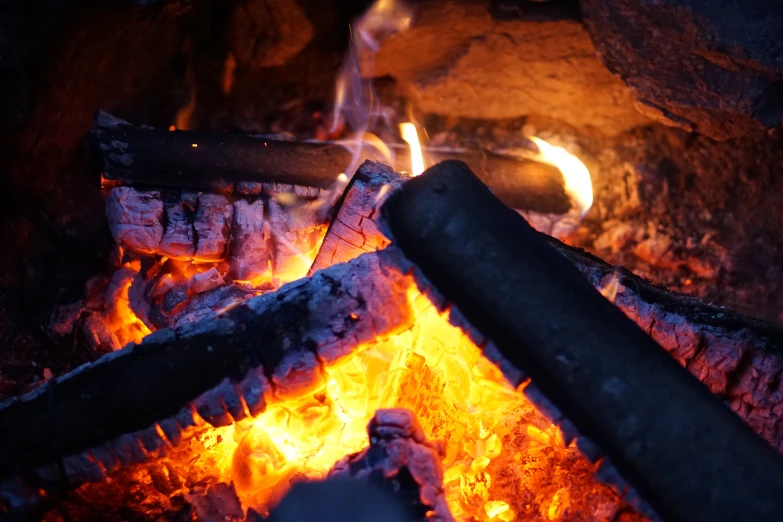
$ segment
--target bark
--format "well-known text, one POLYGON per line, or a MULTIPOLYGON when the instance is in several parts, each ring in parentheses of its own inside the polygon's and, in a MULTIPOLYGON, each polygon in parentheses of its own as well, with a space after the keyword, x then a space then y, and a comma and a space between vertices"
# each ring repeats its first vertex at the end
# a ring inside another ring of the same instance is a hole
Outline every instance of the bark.
MULTIPOLYGON (((534 401, 551 420, 590 438, 658 513, 667 519, 685 521, 778 520, 783 504, 779 492, 783 484, 783 459, 707 389, 678 365, 643 331, 596 291, 573 265, 548 244, 521 217, 501 204, 461 162, 443 162, 393 194, 383 208, 383 219, 393 241, 413 264, 419 287, 450 310, 452 321, 466 328, 482 347, 491 346, 489 357, 496 360, 498 354, 531 377, 534 401)), ((586 449, 585 438, 578 438, 586 449)))

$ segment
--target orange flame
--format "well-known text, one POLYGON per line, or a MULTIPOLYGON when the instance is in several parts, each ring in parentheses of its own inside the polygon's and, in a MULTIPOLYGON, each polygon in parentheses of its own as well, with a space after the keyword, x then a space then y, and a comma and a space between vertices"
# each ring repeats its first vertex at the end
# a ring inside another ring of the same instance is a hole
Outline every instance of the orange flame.
POLYGON ((561 147, 554 146, 542 139, 532 136, 527 137, 538 146, 539 153, 531 158, 559 169, 564 178, 564 190, 577 204, 582 218, 586 214, 593 204, 593 190, 591 177, 588 169, 581 160, 561 147))
POLYGON ((416 126, 410 122, 400 124, 400 130, 403 140, 407 142, 410 148, 411 166, 411 173, 413 176, 417 176, 424 172, 425 169, 422 151, 417 132, 416 126))

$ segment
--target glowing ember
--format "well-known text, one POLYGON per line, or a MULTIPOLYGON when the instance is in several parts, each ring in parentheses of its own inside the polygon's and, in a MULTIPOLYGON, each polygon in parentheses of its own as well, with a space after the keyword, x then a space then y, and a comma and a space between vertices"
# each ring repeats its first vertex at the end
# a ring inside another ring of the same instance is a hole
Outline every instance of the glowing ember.
POLYGON ((559 429, 542 417, 520 392, 509 385, 497 368, 483 356, 480 350, 462 331, 448 323, 449 311, 438 312, 430 300, 411 285, 406 294, 417 319, 413 328, 387 340, 356 347, 354 353, 325 368, 323 381, 304 395, 271 401, 266 410, 256 418, 249 418, 225 428, 211 429, 201 434, 177 460, 188 464, 193 473, 217 474, 223 482, 234 484, 244 507, 267 513, 296 481, 324 479, 338 461, 367 447, 367 424, 378 409, 403 408, 410 410, 420 422, 427 440, 437 442, 441 448, 444 489, 449 508, 456 520, 493 520, 510 522, 524 513, 526 518, 537 513, 544 520, 558 520, 574 500, 607 496, 607 487, 593 482, 593 466, 581 459, 573 446, 566 447, 559 429))
POLYGON ((582 218, 593 205, 593 193, 592 182, 589 171, 581 160, 561 147, 554 146, 539 138, 532 136, 527 137, 536 144, 539 150, 538 154, 534 156, 535 160, 557 167, 564 176, 564 190, 578 205, 582 218))
POLYGON ((400 124, 400 130, 403 140, 407 142, 410 148, 411 162, 411 174, 417 176, 425 171, 423 156, 415 124, 408 122, 400 124))

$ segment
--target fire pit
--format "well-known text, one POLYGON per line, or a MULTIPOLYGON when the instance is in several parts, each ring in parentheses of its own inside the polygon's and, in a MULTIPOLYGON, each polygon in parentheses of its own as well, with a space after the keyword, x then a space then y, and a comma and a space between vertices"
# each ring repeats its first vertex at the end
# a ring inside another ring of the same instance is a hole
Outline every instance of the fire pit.
MULTIPOLYGON (((742 101, 694 63, 694 55, 727 69, 725 59, 704 50, 703 34, 729 38, 723 21, 688 4, 680 19, 690 53, 671 60, 690 65, 677 77, 668 61, 659 71, 642 66, 647 51, 626 43, 656 28, 664 8, 617 1, 634 26, 626 29, 594 2, 576 4, 451 1, 442 8, 382 1, 341 11, 300 2, 246 0, 224 6, 161 0, 143 8, 80 7, 65 40, 78 46, 80 25, 92 20, 157 30, 163 49, 173 24, 181 24, 182 89, 187 93, 168 109, 125 107, 102 95, 89 133, 84 161, 35 158, 35 120, 26 123, 9 183, 21 193, 22 217, 8 219, 30 238, 12 262, 28 263, 24 295, 57 278, 51 264, 28 257, 40 240, 34 231, 57 218, 71 239, 46 243, 62 255, 64 294, 21 306, 43 308, 49 345, 72 348, 23 350, 36 337, 20 332, 0 365, 0 515, 26 520, 298 520, 331 518, 409 520, 595 520, 621 522, 656 520, 777 520, 783 483, 780 381, 783 329, 767 319, 777 317, 773 253, 777 239, 773 180, 783 164, 773 127, 776 97, 766 75, 737 71, 744 89, 742 101), (291 89, 289 73, 327 63, 322 32, 345 17, 352 18, 350 45, 327 69, 338 78, 328 107, 277 104, 265 118, 247 92, 258 71, 280 73, 264 91, 273 105, 275 88, 291 89), (58 192, 45 182, 61 174, 77 180, 37 218, 24 205, 58 192), (700 299, 734 292, 745 315, 700 299), (508 79, 520 69, 517 45, 531 52, 529 80, 508 79), (703 82, 702 97, 670 94, 676 82, 703 82), (683 164, 715 174, 718 189, 682 171, 683 164), (24 379, 18 369, 21 353, 39 354, 24 379), (709 136, 648 126, 650 117, 709 136), (566 100, 542 91, 543 77, 553 81, 553 91, 578 93, 566 100), (98 252, 92 263, 81 260, 74 243, 98 252), (581 249, 633 267, 653 283, 581 249), (749 240, 758 254, 752 264, 741 264, 749 240), (710 203, 722 198, 727 216, 714 217, 710 203), (576 117, 580 96, 596 102, 576 117), (595 71, 588 83, 566 72, 595 71), (111 240, 95 243, 100 227, 111 240), (24 176, 36 164, 43 176, 24 176)), ((768 59, 749 47, 743 59, 757 71, 774 69, 768 59)), ((56 89, 34 106, 45 115, 63 92, 56 89)), ((139 97, 155 105, 154 81, 139 97)), ((68 138, 74 150, 87 127, 68 138)))

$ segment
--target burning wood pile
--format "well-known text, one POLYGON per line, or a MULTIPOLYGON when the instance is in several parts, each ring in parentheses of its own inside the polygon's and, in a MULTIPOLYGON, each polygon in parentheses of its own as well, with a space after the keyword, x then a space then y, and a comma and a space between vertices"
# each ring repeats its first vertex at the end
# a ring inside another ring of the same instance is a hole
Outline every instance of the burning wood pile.
POLYGON ((783 486, 782 359, 783 333, 777 327, 659 288, 564 243, 593 201, 590 174, 577 157, 532 136, 527 150, 509 156, 473 150, 420 149, 413 123, 402 124, 402 136, 411 148, 394 148, 369 133, 383 116, 357 74, 358 62, 377 50, 378 39, 407 28, 410 16, 402 4, 380 1, 361 20, 337 85, 336 126, 351 127, 352 139, 330 142, 293 142, 269 137, 140 128, 102 113, 91 136, 91 158, 102 176, 107 218, 117 246, 110 273, 87 282, 84 300, 57 311, 54 331, 82 335, 101 357, 0 406, 0 514, 26 520, 301 520, 320 516, 307 510, 331 490, 330 515, 347 519, 374 518, 381 507, 390 520, 483 521, 544 520, 631 522, 661 519, 680 521, 778 520, 783 486))
MULTIPOLYGON (((775 491, 781 486, 780 460, 768 446, 585 281, 584 276, 719 394, 736 394, 737 412, 759 412, 775 398, 764 385, 777 333, 738 315, 714 317, 715 309, 691 299, 660 291, 552 239, 547 242, 498 201, 460 162, 445 162, 413 181, 380 164, 364 163, 341 197, 309 276, 195 320, 167 327, 6 404, 0 410, 0 444, 16 451, 3 454, 1 496, 5 512, 56 520, 64 518, 194 518, 198 520, 250 520, 271 515, 292 484, 315 480, 362 479, 393 493, 411 520, 645 520, 654 513, 672 520, 729 520, 739 512, 756 520, 772 520, 778 511, 775 491), (732 364, 734 353, 751 364, 732 364)), ((745 417, 756 431, 777 445, 774 426, 745 417)))

